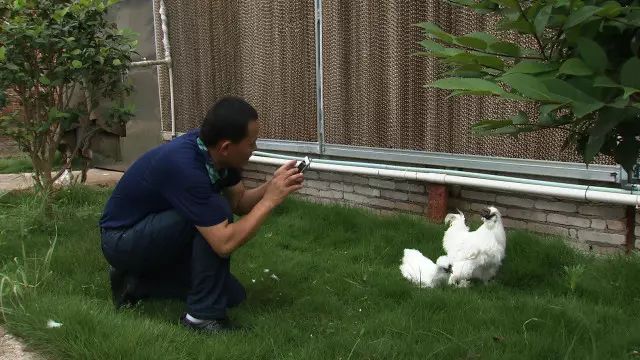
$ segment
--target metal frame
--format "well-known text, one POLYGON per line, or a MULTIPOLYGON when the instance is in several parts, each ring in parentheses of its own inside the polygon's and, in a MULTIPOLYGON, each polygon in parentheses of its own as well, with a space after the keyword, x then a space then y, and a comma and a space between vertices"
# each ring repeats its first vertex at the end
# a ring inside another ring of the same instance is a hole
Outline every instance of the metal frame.
POLYGON ((316 75, 316 94, 317 130, 317 134, 319 150, 320 154, 324 152, 324 141, 325 143, 324 134, 324 128, 323 85, 323 55, 322 50, 323 44, 322 21, 322 0, 314 0, 315 12, 315 27, 316 55, 315 71, 316 75))
POLYGON ((588 167, 584 164, 574 163, 484 156, 441 153, 421 151, 363 147, 333 144, 324 144, 324 152, 320 153, 320 145, 315 142, 308 142, 260 139, 258 143, 258 149, 264 150, 321 155, 373 161, 463 169, 515 174, 532 175, 536 176, 562 178, 596 182, 620 183, 621 175, 619 167, 610 165, 592 165, 588 167))
MULTIPOLYGON (((256 142, 260 150, 275 151, 301 154, 306 155, 310 154, 322 156, 395 163, 411 165, 423 165, 428 166, 513 174, 570 179, 593 182, 620 183, 620 179, 625 179, 619 166, 607 165, 592 165, 588 166, 578 163, 560 162, 537 160, 507 158, 473 155, 441 153, 421 151, 363 147, 333 144, 324 144, 323 154, 319 142, 312 142, 266 139, 261 139, 256 142)), ((173 138, 172 133, 164 131, 163 139, 167 141, 173 138)))

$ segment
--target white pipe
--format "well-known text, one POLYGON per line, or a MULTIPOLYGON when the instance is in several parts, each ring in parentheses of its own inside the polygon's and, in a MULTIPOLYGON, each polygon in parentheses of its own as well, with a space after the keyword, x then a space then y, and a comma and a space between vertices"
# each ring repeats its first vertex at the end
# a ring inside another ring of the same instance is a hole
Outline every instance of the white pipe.
POLYGON ((171 130, 172 138, 175 138, 176 134, 175 109, 174 98, 173 70, 172 72, 172 61, 170 53, 170 46, 169 41, 167 20, 166 11, 164 0, 160 0, 160 5, 159 12, 161 19, 162 28, 163 36, 164 57, 168 67, 170 99, 171 130))
POLYGON ((164 65, 168 64, 171 60, 163 59, 158 59, 156 60, 147 60, 132 62, 130 63, 130 67, 144 67, 160 65, 164 65))
MULTIPOLYGON (((481 188, 500 191, 515 192, 575 200, 607 203, 640 207, 640 195, 633 194, 613 193, 594 190, 589 188, 583 189, 575 189, 504 181, 483 179, 445 174, 370 168, 359 166, 350 166, 311 162, 309 169, 313 170, 373 176, 378 176, 406 180, 414 180, 437 184, 457 185, 481 188)), ((282 165, 290 160, 257 156, 252 156, 250 161, 255 163, 273 165, 282 165)))

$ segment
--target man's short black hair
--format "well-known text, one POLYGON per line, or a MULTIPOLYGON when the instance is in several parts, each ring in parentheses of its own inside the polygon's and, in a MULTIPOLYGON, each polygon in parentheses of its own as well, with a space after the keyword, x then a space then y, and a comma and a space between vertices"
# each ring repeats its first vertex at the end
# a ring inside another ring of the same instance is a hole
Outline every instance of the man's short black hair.
POLYGON ((243 99, 238 97, 224 97, 211 107, 206 116, 200 128, 200 137, 207 147, 215 146, 220 140, 229 140, 235 144, 246 137, 248 133, 248 124, 252 121, 257 120, 258 114, 254 107, 243 99))

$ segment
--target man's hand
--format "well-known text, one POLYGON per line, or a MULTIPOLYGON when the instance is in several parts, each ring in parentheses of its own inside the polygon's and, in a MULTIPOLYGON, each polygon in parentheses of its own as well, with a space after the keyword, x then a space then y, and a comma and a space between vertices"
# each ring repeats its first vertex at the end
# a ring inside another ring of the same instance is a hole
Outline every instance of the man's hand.
POLYGON ((304 178, 303 174, 298 172, 298 170, 295 166, 295 161, 293 161, 285 164, 274 173, 274 177, 268 184, 263 199, 275 207, 283 202, 286 197, 290 194, 301 189, 304 178))
POLYGON ((274 173, 274 178, 279 176, 285 173, 289 170, 295 168, 296 168, 296 162, 295 160, 291 160, 289 161, 288 161, 283 165, 277 169, 274 173))

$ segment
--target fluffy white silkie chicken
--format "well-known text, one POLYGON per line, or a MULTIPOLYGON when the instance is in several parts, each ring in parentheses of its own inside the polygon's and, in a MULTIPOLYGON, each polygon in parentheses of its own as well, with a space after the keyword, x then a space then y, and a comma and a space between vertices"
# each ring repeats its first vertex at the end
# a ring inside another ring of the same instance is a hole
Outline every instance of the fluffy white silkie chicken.
POLYGON ((63 173, 55 182, 56 185, 65 186, 69 186, 72 184, 74 177, 73 173, 69 169, 65 169, 63 173))
POLYGON ((446 284, 449 277, 449 273, 450 265, 447 256, 442 256, 437 259, 436 263, 424 256, 420 251, 413 249, 405 249, 400 268, 402 275, 412 283, 421 287, 433 288, 442 285, 446 284))
POLYGON ((486 283, 495 276, 505 256, 506 242, 506 236, 500 212, 494 207, 490 207, 480 212, 484 224, 471 233, 465 223, 465 219, 463 213, 446 215, 445 222, 449 224, 449 228, 445 233, 443 240, 443 246, 451 266, 451 275, 448 280, 449 284, 464 287, 468 286, 472 277, 481 280, 486 283))

